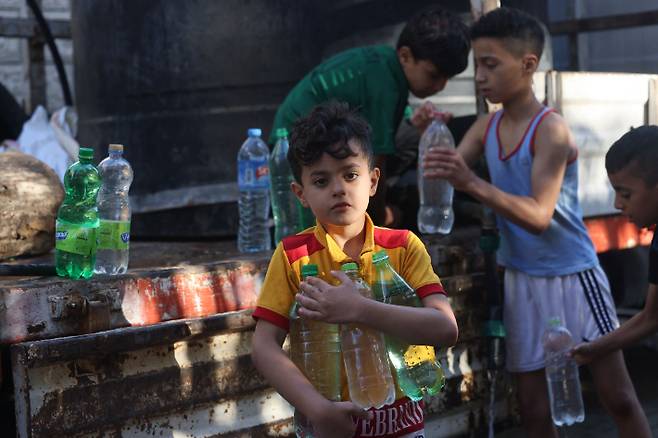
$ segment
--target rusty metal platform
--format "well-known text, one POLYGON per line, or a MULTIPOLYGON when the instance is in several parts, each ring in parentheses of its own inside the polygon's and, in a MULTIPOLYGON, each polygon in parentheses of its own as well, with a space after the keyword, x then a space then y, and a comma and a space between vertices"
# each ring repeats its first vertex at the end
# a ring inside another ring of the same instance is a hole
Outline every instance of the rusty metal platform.
MULTIPOLYGON (((89 280, 74 281, 53 277, 0 277, 0 350, 11 370, 4 373, 11 381, 3 381, 0 402, 14 410, 17 434, 21 437, 154 436, 232 437, 245 436, 290 436, 292 408, 256 373, 249 356, 254 324, 251 315, 271 254, 267 252, 250 255, 238 254, 234 242, 137 242, 131 245, 131 260, 128 274, 117 276, 96 276, 89 280)), ((464 433, 479 434, 484 423, 489 387, 481 358, 481 324, 485 314, 483 295, 484 283, 482 257, 477 247, 478 229, 457 230, 450 238, 425 240, 436 271, 441 277, 460 325, 460 339, 457 346, 438 352, 448 378, 445 390, 438 396, 427 400, 426 409, 433 436, 456 436, 464 433)), ((497 389, 496 415, 499 422, 510 422, 514 408, 507 380, 501 379, 497 389)), ((18 264, 50 262, 52 255, 43 258, 13 261, 18 264)))
MULTIPOLYGON (((99 275, 87 280, 74 281, 57 277, 0 277, 0 344, 6 344, 87 333, 127 326, 142 326, 182 318, 195 318, 226 312, 253 308, 270 257, 269 253, 246 255, 237 253, 233 242, 199 243, 137 243, 131 246, 130 268, 127 274, 117 276, 99 275)), ((40 263, 53 263, 54 255, 37 258, 18 260, 15 264, 40 263)))

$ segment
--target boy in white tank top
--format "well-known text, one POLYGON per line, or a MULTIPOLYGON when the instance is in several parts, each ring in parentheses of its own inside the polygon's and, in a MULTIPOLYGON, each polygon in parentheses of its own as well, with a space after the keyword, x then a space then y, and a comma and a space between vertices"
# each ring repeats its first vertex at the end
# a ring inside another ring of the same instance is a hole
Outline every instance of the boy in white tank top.
MULTIPOLYGON (((617 328, 618 322, 607 279, 599 265, 591 241, 586 233, 577 199, 577 150, 570 130, 562 117, 539 102, 532 91, 532 78, 537 68, 544 44, 543 30, 535 18, 512 8, 500 8, 485 15, 472 27, 471 35, 475 58, 476 82, 481 94, 491 102, 502 104, 504 110, 478 119, 466 134, 456 151, 442 148, 430 149, 424 158, 425 176, 446 179, 458 190, 466 192, 495 211, 502 239, 498 260, 505 269, 505 296, 504 319, 507 335, 507 367, 516 380, 522 421, 528 437, 558 437, 551 419, 541 340, 548 318, 555 316, 560 317, 577 341, 591 341, 617 328), (492 184, 478 177, 469 168, 486 153, 492 184)), ((590 368, 600 400, 616 422, 621 436, 650 437, 651 432, 627 372, 621 351, 617 350, 591 363, 590 368)))

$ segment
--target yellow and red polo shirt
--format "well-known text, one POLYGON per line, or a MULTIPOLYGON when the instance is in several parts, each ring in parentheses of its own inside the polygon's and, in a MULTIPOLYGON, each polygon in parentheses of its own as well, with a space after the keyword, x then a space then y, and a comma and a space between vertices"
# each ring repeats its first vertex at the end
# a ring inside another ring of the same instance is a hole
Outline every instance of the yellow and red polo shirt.
POLYGON ((371 285, 375 277, 375 272, 372 261, 372 253, 386 249, 391 266, 407 281, 421 299, 432 294, 446 294, 437 275, 433 271, 430 257, 423 243, 415 234, 408 230, 398 230, 374 226, 370 218, 366 214, 365 225, 365 241, 358 260, 353 260, 345 254, 332 237, 319 224, 298 234, 284 238, 277 247, 270 262, 253 316, 257 319, 263 319, 287 331, 289 327, 288 312, 299 289, 301 278, 301 267, 306 264, 317 264, 319 271, 318 277, 337 285, 337 280, 328 272, 340 270, 341 265, 348 262, 358 262, 361 277, 371 285))
MULTIPOLYGON (((358 260, 353 260, 345 254, 332 237, 319 224, 300 233, 283 239, 276 249, 270 262, 253 317, 267 321, 287 331, 289 327, 288 313, 299 287, 302 266, 309 263, 316 264, 319 270, 318 277, 337 285, 337 280, 328 272, 340 270, 341 265, 347 262, 358 262, 361 277, 371 284, 376 276, 372 261, 372 253, 386 249, 391 265, 416 292, 421 299, 432 294, 446 294, 431 265, 431 259, 423 243, 415 234, 407 230, 397 230, 374 226, 367 214, 365 221, 365 241, 358 260)), ((372 419, 358 419, 355 437, 399 437, 424 436, 423 401, 414 402, 406 398, 396 382, 396 400, 393 404, 372 410, 372 419)), ((342 400, 350 400, 344 367, 342 373, 342 400)), ((394 378, 396 373, 391 368, 394 378)))

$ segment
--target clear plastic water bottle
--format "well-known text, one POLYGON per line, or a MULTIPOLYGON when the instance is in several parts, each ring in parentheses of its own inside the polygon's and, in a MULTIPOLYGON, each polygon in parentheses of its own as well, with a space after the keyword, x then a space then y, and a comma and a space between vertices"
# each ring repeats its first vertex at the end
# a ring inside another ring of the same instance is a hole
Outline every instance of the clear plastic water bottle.
POLYGON ((272 211, 275 227, 275 244, 279 243, 283 237, 294 234, 300 231, 299 217, 300 211, 298 206, 299 202, 291 189, 291 184, 293 181, 293 175, 287 157, 289 147, 288 136, 288 131, 284 128, 279 128, 276 132, 277 141, 270 156, 269 164, 271 185, 271 197, 272 211))
MULTIPOLYGON (((297 306, 293 305, 290 312, 290 355, 291 359, 310 381, 319 393, 329 400, 340 401, 341 397, 341 355, 339 329, 338 325, 303 319, 297 313, 297 306)), ((309 420, 300 412, 295 409, 294 420, 295 433, 297 437, 313 437, 313 428, 309 420)), ((308 276, 318 276, 318 267, 314 263, 302 266, 301 275, 303 279, 308 276)))
POLYGON ((67 170, 64 177, 65 198, 58 211, 56 223, 56 250, 55 255, 56 271, 59 276, 75 279, 89 278, 93 275, 96 256, 97 230, 99 226, 98 212, 96 204, 98 191, 101 185, 101 179, 97 169, 93 164, 94 150, 89 148, 79 148, 79 160, 71 165, 67 170))
POLYGON ((95 273, 115 275, 125 273, 127 269, 129 260, 129 252, 131 213, 128 192, 133 179, 133 171, 129 163, 123 157, 123 145, 117 144, 110 144, 108 148, 108 156, 99 164, 98 169, 102 179, 102 185, 98 195, 98 211, 100 222, 98 234, 98 243, 95 273))
MULTIPOLYGON (((395 401, 396 390, 388 360, 386 346, 383 334, 367 326, 358 324, 344 324, 340 326, 341 346, 348 384, 350 399, 356 405, 364 409, 377 408, 390 404, 395 401)), ((373 295, 369 286, 359 275, 357 263, 346 263, 340 268, 355 284, 357 289, 362 296, 372 299, 373 295)))
POLYGON ((423 177, 422 163, 427 150, 432 147, 455 148, 454 138, 445 123, 439 118, 435 118, 423 134, 420 141, 418 156, 418 185, 420 200, 420 205, 417 216, 418 228, 422 234, 450 234, 454 223, 454 214, 452 206, 454 189, 448 181, 443 179, 431 179, 423 177))
POLYGON ((542 340, 545 356, 545 368, 553 423, 558 426, 571 425, 577 422, 583 422, 585 417, 578 367, 574 359, 567 354, 573 345, 571 333, 562 324, 559 318, 550 319, 542 340))
POLYGON ((240 252, 257 252, 271 249, 271 242, 268 224, 270 203, 269 196, 270 187, 268 162, 269 158, 269 149, 261 138, 261 130, 256 128, 248 129, 248 137, 239 150, 237 162, 238 166, 239 212, 238 248, 240 252))
MULTIPOLYGON (((415 402, 423 398, 423 394, 432 395, 439 393, 445 384, 445 377, 442 369, 436 358, 434 347, 425 345, 413 345, 394 337, 385 335, 389 359, 396 371, 398 384, 405 394, 415 402)), ((417 307, 423 307, 422 303, 415 292, 397 272, 391 267, 386 251, 382 250, 373 254, 373 262, 376 272, 375 280, 371 286, 375 297, 378 301, 390 304, 417 307)))

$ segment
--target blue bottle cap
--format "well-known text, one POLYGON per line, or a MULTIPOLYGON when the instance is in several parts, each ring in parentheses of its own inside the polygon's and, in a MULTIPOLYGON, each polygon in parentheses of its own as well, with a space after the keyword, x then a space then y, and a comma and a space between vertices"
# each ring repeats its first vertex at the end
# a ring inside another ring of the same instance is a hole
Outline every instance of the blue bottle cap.
POLYGON ((259 128, 252 128, 248 129, 248 136, 251 137, 260 137, 262 133, 261 129, 259 128))

